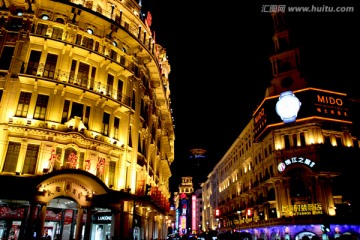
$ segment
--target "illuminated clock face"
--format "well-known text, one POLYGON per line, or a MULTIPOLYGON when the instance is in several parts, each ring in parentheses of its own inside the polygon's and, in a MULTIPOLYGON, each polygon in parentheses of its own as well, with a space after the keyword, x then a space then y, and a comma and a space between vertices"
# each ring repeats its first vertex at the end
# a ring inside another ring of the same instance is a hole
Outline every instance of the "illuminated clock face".
POLYGON ((297 114, 300 108, 301 104, 299 100, 291 91, 287 91, 280 94, 279 100, 276 105, 276 111, 282 120, 286 123, 292 122, 296 120, 297 114))

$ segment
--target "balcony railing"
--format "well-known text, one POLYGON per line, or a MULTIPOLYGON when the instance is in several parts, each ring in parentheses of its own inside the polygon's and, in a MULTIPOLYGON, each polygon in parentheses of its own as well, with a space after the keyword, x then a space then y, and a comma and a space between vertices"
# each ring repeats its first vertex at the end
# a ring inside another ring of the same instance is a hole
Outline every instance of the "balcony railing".
POLYGON ((17 65, 21 65, 19 75, 30 76, 36 78, 41 78, 55 82, 73 86, 97 93, 108 97, 129 107, 130 109, 131 98, 114 89, 112 85, 103 84, 93 78, 80 77, 69 72, 63 71, 59 69, 53 70, 48 70, 42 65, 37 66, 33 65, 31 66, 27 63, 22 62, 18 60, 18 63, 13 65, 15 69, 17 65))

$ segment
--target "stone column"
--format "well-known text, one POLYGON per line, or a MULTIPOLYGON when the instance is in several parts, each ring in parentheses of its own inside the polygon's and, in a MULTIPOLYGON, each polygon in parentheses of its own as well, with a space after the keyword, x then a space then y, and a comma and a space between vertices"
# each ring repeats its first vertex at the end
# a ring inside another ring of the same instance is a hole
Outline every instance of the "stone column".
POLYGON ((82 207, 79 207, 78 210, 76 222, 76 229, 75 236, 75 240, 79 240, 81 239, 82 229, 82 222, 84 210, 82 207))
POLYGON ((37 230, 36 235, 36 239, 42 239, 42 238, 44 231, 44 226, 46 215, 47 203, 41 203, 39 218, 39 221, 37 230))
POLYGON ((91 222, 92 213, 93 213, 92 209, 88 208, 86 210, 86 220, 85 225, 84 238, 82 239, 90 239, 91 222))
POLYGON ((112 210, 112 215, 111 232, 111 239, 118 240, 122 239, 121 238, 121 207, 118 209, 116 209, 112 210))

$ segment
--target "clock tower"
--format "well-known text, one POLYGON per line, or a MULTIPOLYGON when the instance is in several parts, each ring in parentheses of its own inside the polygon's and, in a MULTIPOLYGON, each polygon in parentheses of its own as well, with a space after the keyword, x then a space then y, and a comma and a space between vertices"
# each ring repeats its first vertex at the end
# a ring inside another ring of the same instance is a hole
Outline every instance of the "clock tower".
POLYGON ((273 40, 275 48, 275 54, 270 57, 270 60, 272 68, 273 78, 270 85, 266 90, 265 97, 268 97, 281 94, 283 92, 288 91, 292 91, 304 88, 307 86, 307 82, 301 75, 301 69, 299 52, 299 48, 294 46, 289 33, 289 29, 287 24, 286 15, 284 12, 275 12, 271 14, 273 20, 274 26, 274 30, 273 40))

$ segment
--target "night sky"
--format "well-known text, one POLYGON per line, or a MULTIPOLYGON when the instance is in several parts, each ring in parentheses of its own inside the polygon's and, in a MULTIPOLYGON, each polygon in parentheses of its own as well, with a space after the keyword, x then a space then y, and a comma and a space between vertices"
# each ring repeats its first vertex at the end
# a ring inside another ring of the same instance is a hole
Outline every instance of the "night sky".
MULTIPOLYGON (((272 39, 274 32, 272 19, 270 13, 261 12, 263 5, 274 5, 278 1, 248 1, 244 3, 217 5, 221 2, 201 1, 143 0, 143 9, 150 10, 152 17, 152 29, 155 33, 155 41, 166 48, 171 70, 169 77, 170 81, 171 98, 175 128, 175 160, 171 166, 172 172, 170 191, 177 191, 182 177, 189 174, 189 150, 193 148, 203 148, 207 150, 207 166, 198 173, 207 176, 213 167, 222 157, 251 118, 254 110, 264 97, 266 88, 272 79, 272 75, 269 57, 275 52, 272 39)), ((346 92, 351 96, 360 96, 358 87, 360 62, 358 58, 360 53, 360 1, 291 1, 285 6, 317 6, 342 7, 349 6, 354 7, 354 12, 333 13, 327 12, 305 13, 287 13, 292 32, 291 38, 300 46, 300 56, 304 74, 311 86, 320 87, 346 92)))

